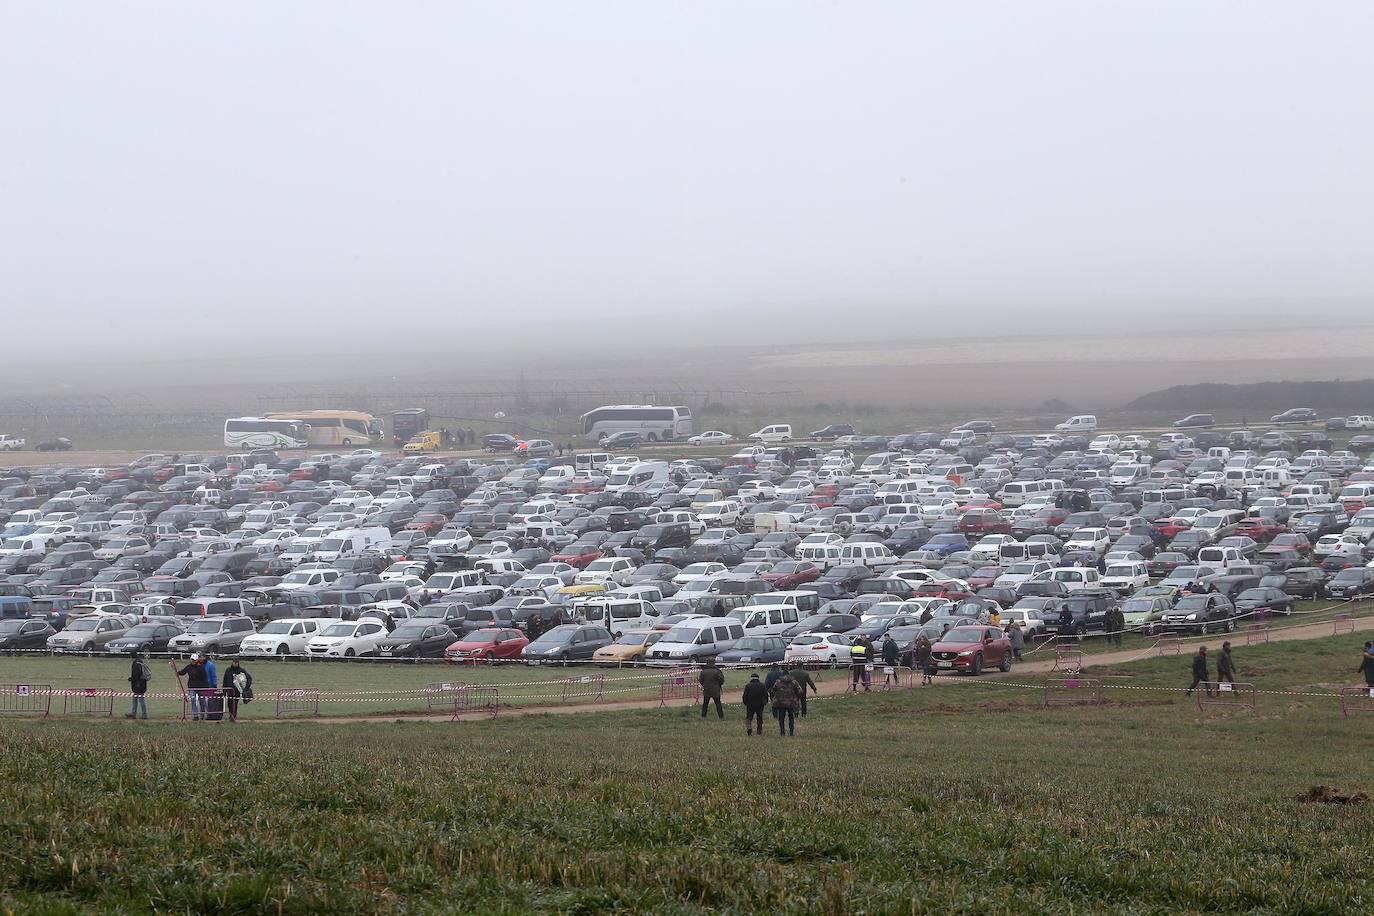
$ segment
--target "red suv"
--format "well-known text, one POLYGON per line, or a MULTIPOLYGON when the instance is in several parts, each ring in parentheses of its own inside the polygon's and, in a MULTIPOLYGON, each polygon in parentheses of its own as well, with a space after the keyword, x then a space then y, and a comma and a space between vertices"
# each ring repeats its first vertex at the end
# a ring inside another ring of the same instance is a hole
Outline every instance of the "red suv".
POLYGON ((989 665, 998 666, 1003 672, 1010 671, 1013 657, 1009 639, 996 627, 976 625, 950 628, 932 647, 932 660, 937 673, 944 671, 964 671, 977 676, 989 665))

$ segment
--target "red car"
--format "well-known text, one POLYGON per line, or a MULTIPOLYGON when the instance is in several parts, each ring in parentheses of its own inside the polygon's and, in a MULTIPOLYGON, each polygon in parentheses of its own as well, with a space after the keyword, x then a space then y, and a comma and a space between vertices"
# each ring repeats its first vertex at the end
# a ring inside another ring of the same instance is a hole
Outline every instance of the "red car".
POLYGON ((584 569, 595 560, 603 557, 603 552, 597 547, 589 545, 575 543, 564 551, 550 557, 550 562, 563 562, 579 569, 584 569))
POLYGON ((811 561, 785 561, 776 565, 769 571, 759 576, 780 591, 787 591, 796 589, 819 578, 824 570, 811 561))
POLYGON ((448 521, 447 517, 439 513, 423 513, 416 516, 404 526, 406 530, 417 530, 431 536, 435 535, 447 525, 448 521))
POLYGON ((522 651, 529 641, 522 631, 512 628, 487 628, 474 631, 448 646, 443 657, 448 663, 467 664, 492 663, 500 660, 519 659, 522 651))
POLYGON ((1266 542, 1287 531, 1286 526, 1271 518, 1261 516, 1248 518, 1238 524, 1234 533, 1238 536, 1247 536, 1258 542, 1266 542))
POLYGON ((997 627, 974 625, 950 628, 932 647, 931 659, 937 673, 961 671, 978 676, 987 666, 995 666, 1004 672, 1010 671, 1013 657, 1010 641, 997 627))
POLYGON ((1002 510, 1003 504, 993 499, 985 497, 980 497, 969 501, 961 506, 959 512, 964 512, 975 509, 1002 510))
POLYGON ((970 534, 1011 534, 1011 523, 996 510, 979 508, 975 508, 964 512, 959 518, 958 529, 961 533, 970 534))
POLYGON ((1183 519, 1170 518, 1161 520, 1155 523, 1154 528, 1167 540, 1171 540, 1179 533, 1192 527, 1191 521, 1183 519))
POLYGON ((978 568, 968 579, 969 587, 975 590, 992 585, 1006 570, 1000 566, 992 565, 978 568))

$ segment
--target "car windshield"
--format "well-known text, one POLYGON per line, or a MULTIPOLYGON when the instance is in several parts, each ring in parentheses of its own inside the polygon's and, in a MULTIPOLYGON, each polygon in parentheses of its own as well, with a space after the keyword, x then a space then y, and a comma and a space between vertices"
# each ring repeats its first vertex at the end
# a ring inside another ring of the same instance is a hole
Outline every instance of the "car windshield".
POLYGON ((982 631, 976 630, 971 630, 953 629, 945 634, 940 641, 944 642, 958 644, 971 644, 981 642, 982 631))
POLYGON ((74 632, 88 632, 96 630, 99 620, 92 618, 79 619, 68 624, 65 631, 74 632))
POLYGON ((221 632, 221 622, 217 621, 198 621, 192 625, 188 632, 193 635, 214 634, 221 632))
POLYGON ((321 634, 327 637, 347 637, 352 636, 356 628, 355 624, 349 623, 347 624, 337 624, 329 627, 321 634))
POLYGON ((12 619, 8 620, 0 621, 0 633, 12 633, 18 631, 23 621, 12 619))
POLYGON ((264 626, 260 632, 264 634, 290 634, 293 625, 290 621, 273 621, 264 626))
POLYGON ((144 624, 132 628, 126 635, 129 637, 152 637, 157 635, 161 625, 149 624, 144 624))
POLYGON ((628 633, 616 640, 616 645, 636 646, 644 644, 648 634, 644 633, 628 633))
POLYGON ((402 626, 393 631, 390 637, 392 639, 418 639, 422 637, 428 625, 420 626, 402 626))
POLYGON ((1342 582, 1361 581, 1364 575, 1364 570, 1360 568, 1348 568, 1341 571, 1334 577, 1333 582, 1342 582))
POLYGON ((699 628, 691 627, 675 627, 666 634, 663 641, 669 643, 686 643, 690 644, 695 642, 699 633, 702 632, 699 628))
POLYGON ((1185 596, 1177 602, 1175 609, 1181 611, 1196 611, 1205 610, 1208 606, 1208 598, 1205 596, 1185 596))

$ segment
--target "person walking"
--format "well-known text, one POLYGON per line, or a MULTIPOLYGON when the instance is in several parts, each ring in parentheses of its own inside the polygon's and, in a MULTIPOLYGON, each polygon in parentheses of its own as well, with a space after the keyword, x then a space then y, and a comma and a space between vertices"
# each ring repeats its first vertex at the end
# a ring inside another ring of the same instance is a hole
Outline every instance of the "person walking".
POLYGON ((875 661, 877 657, 877 653, 874 645, 871 639, 866 635, 860 638, 865 650, 865 662, 863 670, 863 680, 864 692, 871 692, 872 683, 875 661))
POLYGON ((778 720, 780 736, 786 735, 791 736, 795 733, 796 712, 799 705, 797 682, 787 672, 774 685, 771 696, 774 712, 778 720))
POLYGON ((251 702, 252 696, 252 676, 240 665, 240 659, 236 657, 232 661, 230 667, 225 670, 223 692, 229 720, 236 723, 240 699, 245 703, 251 702))
POLYGON ((867 661, 866 648, 862 640, 857 640, 850 646, 850 653, 852 681, 850 691, 857 692, 864 673, 864 667, 867 661))
POLYGON ((1192 666, 1193 681, 1184 693, 1190 697, 1199 684, 1204 684, 1208 696, 1212 696, 1208 663, 1207 651, 1205 646, 1201 646, 1193 659, 1192 666))
POLYGON ((1072 612, 1068 604, 1062 604, 1058 620, 1058 635, 1063 636, 1073 636, 1075 632, 1074 622, 1072 612))
POLYGON ((770 668, 763 685, 768 694, 771 695, 772 689, 778 680, 782 677, 784 672, 779 664, 775 662, 770 668))
POLYGON ((746 735, 753 736, 756 724, 758 735, 763 736, 763 721, 764 709, 768 702, 769 694, 757 673, 753 673, 750 680, 743 689, 742 700, 746 714, 746 735))
POLYGON ((798 683, 799 697, 799 717, 805 717, 807 713, 807 695, 808 687, 811 693, 818 693, 818 688, 816 683, 802 664, 798 662, 793 665, 790 672, 792 677, 798 683))
POLYGON ((146 702, 146 693, 148 684, 151 679, 151 671, 141 653, 135 652, 133 656, 129 681, 132 695, 131 710, 125 717, 130 719, 139 718, 138 714, 141 709, 141 718, 146 720, 148 716, 146 702))
POLYGON ((209 688, 204 659, 198 654, 193 653, 189 662, 186 666, 178 670, 178 674, 187 678, 186 685, 186 690, 193 721, 202 721, 204 717, 209 688))
POLYGON ((721 694, 725 680, 724 672, 717 666, 716 659, 712 657, 707 659, 699 674, 699 683, 701 687, 702 697, 701 717, 706 718, 709 704, 713 701, 719 718, 724 720, 724 715, 721 700, 721 694))
POLYGON ((881 654, 884 666, 884 689, 888 689, 892 685, 900 686, 898 667, 900 663, 900 651, 894 638, 888 633, 884 637, 881 649, 881 654))
POLYGON ((933 675, 932 662, 932 645, 923 631, 919 636, 913 649, 913 658, 917 666, 922 673, 922 685, 932 684, 933 675))
POLYGON ((1025 643, 1024 633, 1021 628, 1013 623, 1009 622, 1005 626, 1005 631, 1012 648, 1014 662, 1021 662, 1023 659, 1023 651, 1025 643))
POLYGON ((1236 671, 1232 655, 1231 645, 1229 641, 1224 641, 1217 662, 1217 677, 1218 685, 1223 682, 1234 685, 1236 671))
POLYGON ((1374 641, 1367 641, 1362 652, 1361 664, 1356 673, 1362 673, 1365 680, 1366 686, 1374 688, 1374 641))

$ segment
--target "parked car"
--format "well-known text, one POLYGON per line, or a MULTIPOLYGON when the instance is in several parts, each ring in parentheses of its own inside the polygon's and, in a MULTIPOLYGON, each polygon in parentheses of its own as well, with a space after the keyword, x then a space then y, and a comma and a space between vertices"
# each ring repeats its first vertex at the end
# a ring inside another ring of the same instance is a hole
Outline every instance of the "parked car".
POLYGON ((947 631, 932 646, 931 658, 936 673, 964 672, 977 676, 990 666, 994 666, 1005 672, 1011 670, 1013 655, 1010 641, 1001 630, 990 626, 956 626, 947 631))

